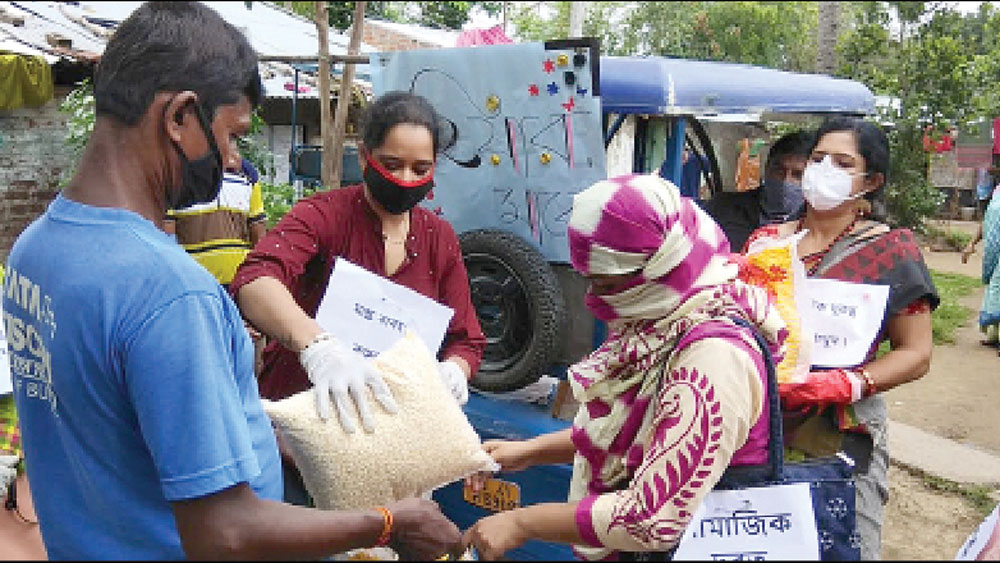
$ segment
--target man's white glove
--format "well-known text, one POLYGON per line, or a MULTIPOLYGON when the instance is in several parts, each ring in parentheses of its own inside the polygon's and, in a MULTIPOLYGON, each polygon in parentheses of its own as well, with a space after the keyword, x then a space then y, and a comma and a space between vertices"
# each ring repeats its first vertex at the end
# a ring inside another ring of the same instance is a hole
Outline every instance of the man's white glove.
POLYGON ((445 386, 453 396, 459 405, 463 405, 467 403, 468 399, 468 385, 466 376, 463 370, 455 363, 451 361, 441 361, 438 366, 440 376, 445 386))
POLYGON ((315 389, 318 414, 324 421, 330 417, 330 396, 333 396, 339 420, 345 432, 353 433, 357 427, 348 415, 348 404, 353 400, 363 427, 368 432, 375 431, 372 416, 364 392, 369 387, 377 401, 390 413, 396 413, 398 408, 390 391, 378 370, 366 359, 348 349, 330 334, 324 332, 299 353, 299 359, 315 389))
POLYGON ((11 482, 13 482, 17 475, 16 467, 19 461, 19 457, 15 455, 0 455, 0 497, 5 496, 11 482))

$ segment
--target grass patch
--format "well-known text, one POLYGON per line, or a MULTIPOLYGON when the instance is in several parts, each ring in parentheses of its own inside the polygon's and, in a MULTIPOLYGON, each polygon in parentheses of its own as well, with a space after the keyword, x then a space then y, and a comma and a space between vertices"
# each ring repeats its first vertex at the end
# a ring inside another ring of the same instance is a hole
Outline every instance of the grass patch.
POLYGON ((923 486, 930 490, 941 492, 959 497, 974 509, 981 518, 987 517, 998 504, 998 491, 990 485, 964 484, 933 475, 915 467, 892 462, 893 466, 921 480, 923 486))
POLYGON ((984 519, 996 507, 997 501, 993 487, 983 485, 962 484, 939 477, 923 473, 922 480, 924 485, 930 489, 960 496, 972 506, 984 519))
POLYGON ((941 300, 940 305, 932 314, 933 344, 953 344, 955 340, 955 331, 966 324, 975 312, 971 309, 959 303, 960 299, 968 295, 982 284, 978 278, 961 274, 930 270, 931 276, 941 300))

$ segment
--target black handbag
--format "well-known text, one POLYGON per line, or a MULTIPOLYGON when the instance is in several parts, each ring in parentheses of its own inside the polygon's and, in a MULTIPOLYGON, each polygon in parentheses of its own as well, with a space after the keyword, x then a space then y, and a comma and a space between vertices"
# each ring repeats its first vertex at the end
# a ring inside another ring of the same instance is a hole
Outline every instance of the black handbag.
MULTIPOLYGON (((842 451, 833 456, 815 458, 787 464, 784 460, 781 409, 773 358, 767 343, 754 326, 740 318, 731 318, 735 323, 751 331, 762 353, 767 373, 769 424, 768 462, 762 465, 748 466, 730 466, 712 490, 730 490, 797 483, 808 483, 817 527, 820 559, 826 561, 860 560, 860 538, 856 532, 855 483, 853 478, 854 460, 842 451)), ((672 561, 677 546, 669 550, 658 552, 620 552, 620 559, 624 561, 672 561)))
POLYGON ((715 490, 727 490, 804 482, 809 484, 817 527, 821 560, 860 560, 860 538, 856 532, 855 483, 853 478, 854 460, 843 451, 831 456, 814 458, 799 462, 785 463, 783 453, 783 437, 779 396, 773 360, 767 343, 755 328, 743 319, 731 319, 752 332, 763 355, 767 371, 769 417, 769 436, 768 463, 757 466, 737 466, 728 468, 715 486, 715 490))

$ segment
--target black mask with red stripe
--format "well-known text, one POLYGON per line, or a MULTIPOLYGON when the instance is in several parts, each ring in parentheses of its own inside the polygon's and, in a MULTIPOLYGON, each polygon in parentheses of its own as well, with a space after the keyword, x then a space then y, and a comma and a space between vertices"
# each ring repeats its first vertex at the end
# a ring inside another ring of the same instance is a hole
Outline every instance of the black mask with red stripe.
POLYGON ((434 186, 433 169, 422 179, 412 182, 405 182, 398 179, 366 153, 365 158, 367 164, 363 174, 363 179, 375 201, 391 214, 401 214, 411 209, 421 201, 434 186))

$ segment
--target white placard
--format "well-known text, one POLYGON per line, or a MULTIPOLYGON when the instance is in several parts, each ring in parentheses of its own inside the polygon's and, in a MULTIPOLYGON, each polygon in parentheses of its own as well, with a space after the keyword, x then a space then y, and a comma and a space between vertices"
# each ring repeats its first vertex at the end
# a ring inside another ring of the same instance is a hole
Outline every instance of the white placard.
POLYGON ((413 329, 435 355, 439 351, 454 310, 419 293, 366 270, 342 258, 337 258, 326 292, 317 310, 316 319, 322 328, 365 357, 372 357, 389 348, 403 336, 407 328, 413 329))
POLYGON ((825 279, 806 279, 804 286, 804 307, 798 311, 813 332, 811 362, 813 366, 830 367, 854 367, 863 362, 882 325, 890 286, 863 284, 825 279))
MULTIPOLYGON (((10 361, 8 353, 7 339, 5 333, 5 321, 0 320, 0 396, 8 394, 13 392, 12 379, 10 368, 10 361)), ((0 299, 0 319, 3 319, 3 312, 2 299, 0 299)))
POLYGON ((688 525, 675 553, 673 560, 819 560, 818 536, 808 482, 726 491, 712 491, 707 494, 688 525))
POLYGON ((975 560, 985 547, 990 538, 997 524, 1000 505, 998 505, 984 520, 974 532, 969 536, 956 555, 954 560, 975 560))

